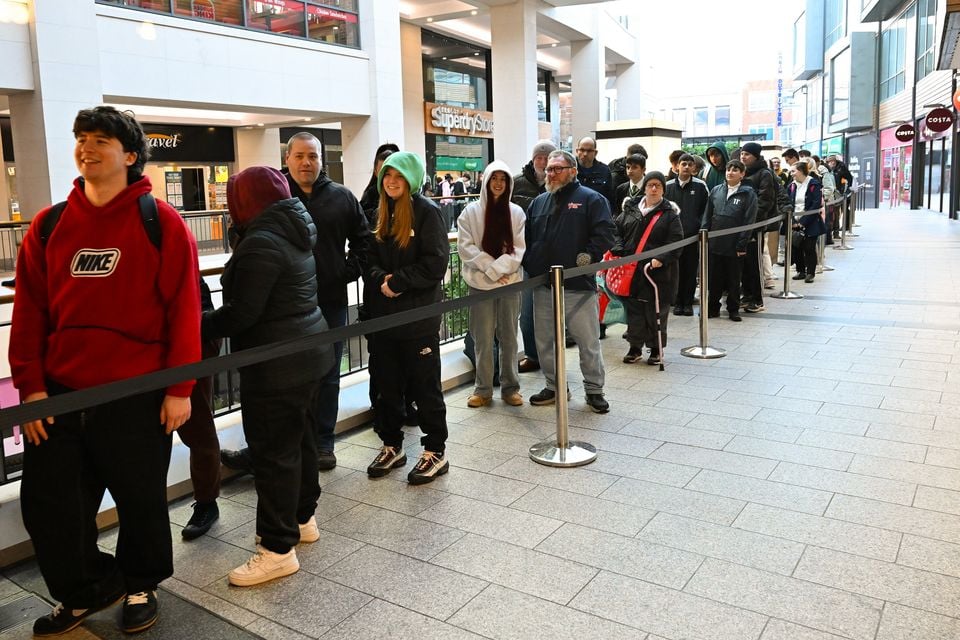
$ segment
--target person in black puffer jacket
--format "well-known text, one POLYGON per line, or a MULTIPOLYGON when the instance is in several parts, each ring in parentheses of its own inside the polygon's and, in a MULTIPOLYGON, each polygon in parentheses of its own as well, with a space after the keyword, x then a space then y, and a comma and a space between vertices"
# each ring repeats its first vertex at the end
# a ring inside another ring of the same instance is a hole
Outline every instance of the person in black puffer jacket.
MULTIPOLYGON (((442 299, 442 282, 447 269, 450 246, 441 212, 435 204, 412 190, 424 181, 424 162, 413 153, 399 152, 388 156, 379 173, 381 193, 377 228, 368 252, 367 269, 364 275, 364 307, 370 318, 378 318, 436 303, 442 299)), ((402 430, 404 391, 410 388, 417 406, 424 450, 407 480, 413 484, 426 483, 447 472, 449 465, 444 455, 447 436, 446 413, 440 377, 439 333, 441 316, 437 315, 372 334, 368 340, 370 354, 369 369, 372 381, 378 390, 376 431, 384 445, 367 470, 370 477, 380 477, 407 463, 402 445, 404 434, 402 430)))
MULTIPOLYGON (((287 180, 279 171, 268 167, 251 167, 230 178, 227 187, 228 206, 239 240, 222 274, 223 307, 202 314, 203 339, 230 337, 233 351, 323 332, 328 328, 317 303, 316 268, 312 250, 318 232, 303 204, 291 196, 287 180)), ((321 379, 333 365, 333 346, 325 345, 240 368, 243 427, 250 451, 258 499, 256 533, 261 539, 254 557, 228 574, 231 585, 249 586, 294 573, 300 568, 294 548, 298 542, 312 542, 320 538, 314 516, 320 492, 315 444, 307 410, 321 379)))
MULTIPOLYGON (((659 320, 662 346, 667 344, 666 330, 670 306, 676 294, 678 283, 678 260, 682 249, 676 249, 639 262, 630 285, 630 296, 623 299, 628 325, 626 338, 631 348, 622 360, 629 365, 642 359, 644 345, 650 349, 648 364, 660 364, 661 358, 657 336, 657 318, 653 287, 643 273, 644 266, 651 264, 650 275, 656 283, 660 310, 659 320)), ((672 202, 663 197, 666 181, 661 172, 650 172, 644 176, 641 186, 642 196, 625 201, 622 213, 614 221, 617 229, 616 241, 611 251, 613 255, 622 257, 634 254, 649 225, 654 223, 642 251, 646 252, 682 240, 684 232, 678 207, 672 202)))

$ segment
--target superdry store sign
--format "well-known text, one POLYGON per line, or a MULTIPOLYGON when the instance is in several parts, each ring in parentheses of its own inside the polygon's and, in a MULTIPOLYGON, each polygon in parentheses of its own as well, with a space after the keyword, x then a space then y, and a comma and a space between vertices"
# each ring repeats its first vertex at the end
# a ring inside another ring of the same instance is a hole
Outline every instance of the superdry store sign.
POLYGON ((222 163, 235 161, 233 132, 231 128, 216 127, 156 125, 145 124, 144 128, 150 153, 150 162, 199 162, 222 163))
POLYGON ((424 104, 426 134, 449 135, 485 138, 494 138, 494 124, 493 113, 453 106, 436 104, 428 102, 424 104))

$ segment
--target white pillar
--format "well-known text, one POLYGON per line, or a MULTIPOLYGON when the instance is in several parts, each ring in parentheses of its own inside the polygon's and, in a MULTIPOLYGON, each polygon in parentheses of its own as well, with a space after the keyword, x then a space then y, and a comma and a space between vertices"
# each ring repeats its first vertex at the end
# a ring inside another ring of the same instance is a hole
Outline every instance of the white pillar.
POLYGON ((400 27, 401 43, 403 107, 405 149, 426 158, 424 111, 424 84, 421 28, 415 24, 402 22, 400 27))
POLYGON ((10 200, 10 194, 7 185, 7 178, 4 155, 3 153, 2 144, 0 144, 0 220, 6 221, 10 220, 11 213, 10 200))
MULTIPOLYGON (((369 180, 376 147, 385 142, 393 142, 405 149, 404 129, 403 94, 399 0, 360 0, 359 11, 364 18, 360 21, 361 43, 370 60, 370 86, 371 108, 369 117, 344 118, 341 123, 343 154, 344 184, 359 197, 369 180)), ((418 62, 422 53, 417 52, 418 62)))
POLYGON ((625 120, 642 119, 648 117, 644 102, 642 71, 639 62, 627 65, 618 65, 615 86, 617 92, 618 110, 618 120, 625 120))
MULTIPOLYGON (((585 136, 592 136, 601 117, 601 102, 605 86, 605 55, 601 42, 596 38, 587 40, 573 41, 571 45, 572 56, 571 61, 572 95, 573 106, 572 125, 573 142, 574 148, 579 139, 585 136)), ((596 16, 594 16, 592 26, 583 31, 600 35, 596 16)))
POLYGON ((531 0, 518 0, 513 4, 490 6, 491 28, 491 66, 493 109, 495 116, 494 147, 496 159, 504 161, 517 173, 529 159, 531 149, 539 138, 539 126, 537 108, 537 65, 536 61, 537 15, 535 3, 531 0))
POLYGON ((280 133, 278 128, 265 128, 258 127, 251 129, 235 129, 234 135, 235 149, 235 164, 237 172, 253 166, 267 166, 277 168, 281 167, 281 146, 280 133))
POLYGON ((65 199, 77 174, 73 158, 74 140, 71 127, 79 110, 96 106, 102 102, 99 49, 94 2, 54 2, 30 0, 29 5, 32 58, 35 90, 31 92, 11 94, 9 98, 14 150, 17 164, 17 184, 21 210, 25 219, 30 218, 40 209, 52 203, 65 199), (80 42, 85 53, 77 54, 80 42))

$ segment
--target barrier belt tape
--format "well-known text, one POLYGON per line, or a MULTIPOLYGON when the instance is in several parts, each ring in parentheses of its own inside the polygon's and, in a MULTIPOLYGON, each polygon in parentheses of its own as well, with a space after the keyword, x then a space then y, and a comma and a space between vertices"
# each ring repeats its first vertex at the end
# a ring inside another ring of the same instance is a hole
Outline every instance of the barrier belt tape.
MULTIPOLYGON (((333 329, 314 335, 277 342, 193 363, 121 380, 7 408, 0 409, 0 430, 4 431, 16 425, 50 416, 60 415, 103 404, 117 399, 164 388, 185 380, 207 377, 222 371, 248 366, 308 349, 374 333, 440 315, 453 310, 470 307, 485 301, 517 293, 540 286, 549 286, 549 273, 491 290, 474 293, 464 297, 445 301, 333 329)), ((651 258, 699 242, 699 236, 692 237, 640 253, 612 260, 564 270, 564 280, 593 274, 599 271, 651 258)), ((768 219, 756 223, 709 233, 708 238, 754 230, 770 225, 775 219, 768 219)))

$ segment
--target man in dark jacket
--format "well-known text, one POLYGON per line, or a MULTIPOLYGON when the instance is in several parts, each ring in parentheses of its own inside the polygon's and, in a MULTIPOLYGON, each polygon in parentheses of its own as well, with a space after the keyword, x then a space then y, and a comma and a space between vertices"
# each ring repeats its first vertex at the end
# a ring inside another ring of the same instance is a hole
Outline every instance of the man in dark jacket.
MULTIPOLYGON (((683 153, 678 162, 678 177, 667 182, 664 197, 673 202, 680 208, 680 217, 684 238, 696 236, 699 232, 709 196, 709 192, 705 182, 695 177, 696 163, 692 155, 683 153)), ((699 258, 699 244, 692 244, 682 248, 678 262, 679 277, 675 302, 674 315, 692 316, 699 258)))
POLYGON ((579 142, 576 150, 577 160, 577 178, 582 186, 593 190, 605 197, 611 210, 613 209, 613 202, 614 194, 612 177, 609 167, 604 163, 597 160, 597 150, 595 140, 589 137, 584 137, 579 142))
POLYGON ((630 157, 636 154, 640 154, 647 158, 648 154, 644 146, 638 143, 629 145, 625 156, 621 158, 616 158, 608 164, 611 173, 612 185, 612 190, 616 193, 620 186, 630 180, 627 171, 627 163, 630 157))
MULTIPOLYGON (((524 268, 533 277, 548 273, 553 264, 571 268, 601 261, 604 252, 612 247, 614 240, 614 228, 607 199, 578 183, 576 159, 565 151, 555 151, 548 157, 546 193, 537 197, 530 205, 525 229, 527 250, 523 259, 524 268)), ((564 299, 567 330, 578 346, 587 404, 595 413, 609 412, 609 405, 603 396, 604 372, 598 321, 599 311, 595 277, 593 273, 564 282, 564 299)), ((546 388, 529 398, 532 405, 547 405, 555 403, 556 389, 552 296, 549 287, 537 287, 534 293, 534 309, 537 345, 541 365, 546 378, 546 388)))
MULTIPOLYGON (((521 172, 513 178, 514 186, 511 201, 519 206, 526 212, 534 198, 545 192, 546 175, 545 170, 549 154, 557 149, 551 140, 540 140, 533 148, 530 161, 523 168, 521 172)), ((524 346, 524 357, 518 362, 518 371, 521 373, 539 370, 540 366, 536 344, 533 314, 533 291, 525 290, 522 294, 520 318, 519 322, 524 346)), ((525 278, 530 276, 525 271, 525 278)))
MULTIPOLYGON (((709 247, 708 317, 719 317, 722 293, 727 290, 727 308, 730 319, 739 323, 741 274, 743 259, 747 252, 751 237, 755 238, 755 233, 749 231, 710 239, 709 247)), ((743 182, 745 167, 740 161, 732 160, 727 163, 726 184, 717 186, 711 191, 702 226, 710 231, 717 231, 751 224, 756 221, 757 199, 754 190, 743 182)))
MULTIPOLYGON (((753 142, 748 142, 741 147, 740 158, 746 169, 744 182, 753 189, 757 197, 757 208, 756 221, 774 218, 777 214, 777 179, 767 167, 760 144, 753 142)), ((742 279, 743 301, 746 305, 745 310, 750 313, 765 311, 762 295, 764 285, 761 268, 761 256, 763 245, 757 240, 763 233, 762 229, 751 232, 751 238, 744 261, 742 279)))
POLYGON ((624 202, 627 198, 634 198, 643 195, 641 185, 646 172, 646 156, 642 154, 639 153, 631 155, 626 161, 625 168, 627 178, 626 181, 619 185, 616 190, 613 212, 614 219, 621 214, 623 208, 624 202))

